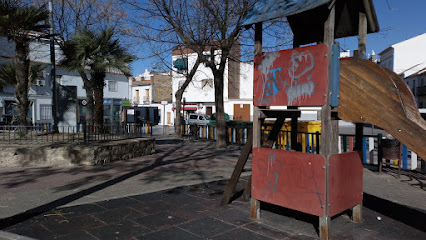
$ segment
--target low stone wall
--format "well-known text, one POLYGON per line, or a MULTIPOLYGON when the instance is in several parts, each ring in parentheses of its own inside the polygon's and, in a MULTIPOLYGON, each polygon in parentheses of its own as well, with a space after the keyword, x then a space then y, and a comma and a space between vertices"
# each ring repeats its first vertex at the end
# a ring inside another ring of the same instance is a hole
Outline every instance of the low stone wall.
POLYGON ((155 139, 151 138, 139 138, 114 141, 99 143, 91 143, 88 145, 80 145, 76 143, 37 145, 1 146, 0 149, 0 167, 18 167, 41 166, 59 166, 82 165, 91 165, 104 164, 109 162, 127 159, 155 153, 155 139))

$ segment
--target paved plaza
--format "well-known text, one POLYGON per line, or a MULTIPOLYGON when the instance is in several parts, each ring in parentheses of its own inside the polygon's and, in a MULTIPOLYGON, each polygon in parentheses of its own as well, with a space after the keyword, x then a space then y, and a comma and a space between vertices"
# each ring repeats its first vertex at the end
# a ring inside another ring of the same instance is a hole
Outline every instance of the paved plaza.
MULTIPOLYGON (((73 167, 13 168, 1 170, 0 187, 0 239, 25 239, 21 236, 37 239, 294 239, 317 239, 318 217, 263 203, 260 220, 256 221, 249 218, 249 202, 239 195, 245 187, 251 170, 251 162, 249 161, 236 188, 236 195, 228 206, 219 206, 219 202, 240 153, 242 146, 230 146, 224 150, 214 150, 214 142, 200 140, 196 142, 157 136, 156 154, 108 164, 105 166, 73 167)), ((362 223, 355 223, 350 220, 350 212, 345 212, 333 218, 331 222, 331 239, 426 239, 426 196, 424 175, 404 171, 400 180, 395 177, 395 171, 389 170, 379 175, 375 170, 364 169, 364 219, 362 223)))

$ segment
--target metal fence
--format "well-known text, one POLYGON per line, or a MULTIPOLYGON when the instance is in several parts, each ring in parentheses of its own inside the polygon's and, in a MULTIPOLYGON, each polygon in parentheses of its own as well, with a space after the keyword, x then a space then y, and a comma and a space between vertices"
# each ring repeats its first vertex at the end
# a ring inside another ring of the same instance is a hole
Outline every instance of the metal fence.
POLYGON ((129 124, 111 125, 97 126, 93 125, 79 124, 76 126, 58 126, 58 132, 54 132, 52 124, 39 124, 31 126, 5 125, 0 127, 0 143, 4 144, 29 143, 56 143, 75 142, 87 144, 91 142, 107 141, 112 140, 126 139, 131 138, 144 137, 152 135, 152 127, 150 123, 145 123, 141 124, 129 124))
MULTIPOLYGON (((381 134, 376 135, 364 135, 362 141, 363 163, 365 164, 378 165, 380 148, 379 139, 383 138, 381 134)), ((318 132, 297 132, 297 141, 302 152, 311 153, 319 153, 321 140, 321 134, 318 132)), ((413 152, 404 145, 402 147, 402 161, 401 165, 402 169, 426 171, 425 170, 424 162, 413 152)), ((240 127, 227 127, 227 141, 231 144, 245 144, 248 136, 249 127, 242 128, 240 127)), ((355 144, 355 135, 341 134, 339 137, 338 145, 339 153, 350 152, 354 150, 355 144)), ((284 150, 288 150, 292 149, 291 142, 291 131, 280 131, 278 135, 278 140, 273 148, 284 150)), ((198 126, 198 135, 200 139, 216 140, 216 129, 212 126, 198 126)), ((262 129, 262 144, 267 140, 270 130, 262 129)), ((189 125, 183 125, 183 131, 184 135, 190 135, 190 129, 189 125)))

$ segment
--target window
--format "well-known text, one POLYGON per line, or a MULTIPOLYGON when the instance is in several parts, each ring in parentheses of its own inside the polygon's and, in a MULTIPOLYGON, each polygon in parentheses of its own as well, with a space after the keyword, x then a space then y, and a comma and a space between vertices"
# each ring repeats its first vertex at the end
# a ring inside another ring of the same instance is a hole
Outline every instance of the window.
POLYGON ((145 97, 144 101, 149 102, 150 100, 150 96, 149 89, 145 89, 145 97))
POLYGON ((135 104, 139 104, 140 97, 139 90, 136 90, 135 94, 136 92, 136 94, 135 101, 134 99, 135 104))
POLYGON ((52 118, 52 105, 47 104, 43 104, 41 105, 40 106, 40 120, 51 120, 52 118))
POLYGON ((173 66, 176 68, 178 73, 182 73, 188 69, 188 59, 186 58, 180 58, 176 59, 173 63, 173 66))
POLYGON ((113 92, 117 92, 118 90, 118 86, 117 81, 108 81, 108 91, 113 92))

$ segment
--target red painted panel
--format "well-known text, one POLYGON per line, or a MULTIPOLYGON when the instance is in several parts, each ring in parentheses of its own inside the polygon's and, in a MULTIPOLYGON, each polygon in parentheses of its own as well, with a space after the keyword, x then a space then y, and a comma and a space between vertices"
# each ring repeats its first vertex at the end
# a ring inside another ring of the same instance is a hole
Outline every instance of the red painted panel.
POLYGON ((327 75, 328 71, 327 64, 327 59, 328 47, 324 43, 312 46, 259 54, 255 56, 254 77, 254 96, 253 100, 255 106, 321 106, 325 104, 325 97, 327 86, 327 75))
POLYGON ((263 148, 253 148, 253 155, 252 180, 252 194, 253 198, 266 202, 292 209, 321 217, 324 213, 325 194, 325 182, 326 178, 324 166, 325 166, 325 158, 321 155, 297 152, 263 148))
POLYGON ((350 153, 337 154, 330 156, 329 178, 330 194, 329 192, 330 202, 329 215, 333 216, 346 210, 362 202, 363 195, 363 166, 359 154, 356 152, 348 152, 350 153))

